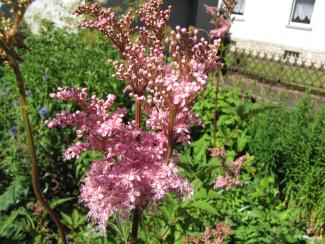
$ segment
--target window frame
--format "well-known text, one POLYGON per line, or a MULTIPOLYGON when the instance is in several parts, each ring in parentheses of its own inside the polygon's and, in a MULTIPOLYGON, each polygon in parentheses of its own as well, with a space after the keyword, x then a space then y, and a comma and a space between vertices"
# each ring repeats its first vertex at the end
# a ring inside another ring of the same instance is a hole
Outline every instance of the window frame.
MULTIPOLYGON (((247 1, 248 0, 245 0, 244 11, 243 9, 243 14, 234 13, 234 12, 231 13, 231 17, 234 18, 235 21, 241 21, 241 22, 245 21, 245 16, 246 10, 245 12, 247 1)), ((221 5, 222 1, 219 1, 219 6, 221 5)))
MULTIPOLYGON (((238 16, 236 15, 240 16, 244 16, 245 12, 246 2, 246 0, 243 1, 245 1, 243 11, 243 13, 236 13, 232 12, 233 15, 238 16)), ((239 0, 242 1, 244 0, 239 0)), ((238 1, 238 3, 239 3, 239 2, 238 1)))
POLYGON ((315 0, 314 5, 314 6, 311 18, 310 23, 301 23, 292 21, 293 16, 297 0, 293 0, 292 2, 291 9, 288 22, 286 26, 288 28, 298 29, 303 30, 311 31, 313 26, 313 18, 316 6, 316 4, 317 0, 315 0))

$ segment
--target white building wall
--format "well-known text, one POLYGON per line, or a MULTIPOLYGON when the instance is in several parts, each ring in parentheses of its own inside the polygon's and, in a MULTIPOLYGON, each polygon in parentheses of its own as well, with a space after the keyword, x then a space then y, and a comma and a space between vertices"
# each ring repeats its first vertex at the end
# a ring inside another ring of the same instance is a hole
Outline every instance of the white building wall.
POLYGON ((307 29, 299 29, 289 24, 290 16, 294 0, 246 0, 246 2, 243 16, 237 15, 235 16, 235 20, 231 29, 232 39, 239 42, 247 40, 262 42, 277 44, 276 46, 285 50, 300 51, 306 50, 316 53, 320 51, 325 53, 325 0, 316 0, 310 25, 305 25, 307 29))

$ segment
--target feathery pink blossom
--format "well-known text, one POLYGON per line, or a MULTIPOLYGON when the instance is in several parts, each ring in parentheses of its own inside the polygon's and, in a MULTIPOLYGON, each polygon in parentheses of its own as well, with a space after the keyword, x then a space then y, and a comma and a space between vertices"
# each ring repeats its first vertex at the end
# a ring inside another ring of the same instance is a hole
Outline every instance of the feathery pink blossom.
POLYGON ((214 187, 215 189, 220 188, 224 188, 225 190, 229 190, 236 186, 238 186, 240 185, 240 181, 232 177, 232 176, 227 175, 225 176, 218 176, 215 183, 214 187))
POLYGON ((223 0, 219 7, 210 6, 208 5, 204 5, 206 9, 206 11, 212 18, 211 22, 214 26, 215 28, 210 31, 210 34, 211 38, 215 38, 223 40, 228 36, 232 22, 231 15, 233 10, 236 5, 237 0, 223 0))
POLYGON ((211 153, 211 156, 220 159, 226 174, 225 176, 218 176, 214 185, 214 189, 223 188, 226 190, 229 190, 236 186, 239 186, 240 184, 239 176, 240 170, 244 162, 245 162, 246 156, 242 156, 235 160, 231 161, 229 165, 226 165, 226 161, 227 155, 225 150, 220 148, 212 148, 210 149, 211 153))
POLYGON ((149 116, 148 126, 160 131, 165 130, 166 135, 168 126, 160 120, 168 122, 170 111, 175 111, 175 141, 186 143, 189 139, 189 127, 199 122, 192 110, 195 99, 203 91, 207 84, 208 74, 214 71, 220 67, 218 52, 220 44, 217 40, 210 44, 203 38, 198 38, 198 31, 189 32, 186 28, 177 27, 171 32, 170 36, 166 36, 166 29, 172 8, 161 9, 163 0, 150 0, 140 8, 138 13, 142 22, 141 25, 132 25, 134 19, 134 13, 129 11, 118 19, 112 9, 105 9, 96 4, 81 5, 78 9, 76 14, 90 14, 95 20, 87 20, 82 23, 81 27, 99 30, 113 42, 121 53, 122 61, 109 61, 115 68, 115 77, 127 82, 129 86, 126 90, 133 99, 141 103, 149 116), (166 61, 166 52, 170 54, 171 62, 166 61), (133 34, 137 34, 136 38, 132 38, 133 34))
POLYGON ((141 106, 148 116, 145 126, 152 131, 142 131, 132 123, 127 124, 122 120, 126 112, 122 107, 111 113, 110 109, 115 97, 110 94, 106 100, 99 99, 94 95, 88 102, 87 95, 87 89, 77 89, 73 88, 61 89, 55 94, 50 94, 53 98, 76 103, 80 110, 73 113, 66 111, 59 114, 53 119, 45 123, 50 127, 59 127, 72 126, 77 127, 76 134, 79 140, 67 149, 64 155, 65 159, 77 158, 82 152, 93 150, 102 152, 103 160, 94 161, 82 185, 81 198, 89 208, 89 217, 98 223, 101 230, 105 228, 108 218, 114 214, 128 216, 132 210, 143 208, 152 201, 160 200, 169 192, 179 195, 189 195, 192 191, 187 181, 179 176, 175 165, 170 161, 166 162, 166 155, 174 157, 178 154, 170 149, 170 141, 182 143, 189 143, 189 127, 201 122, 192 110, 196 98, 206 87, 209 73, 217 70, 220 66, 218 54, 220 43, 217 39, 212 44, 203 38, 199 39, 197 30, 190 32, 185 28, 178 26, 166 37, 166 31, 172 8, 162 9, 163 0, 150 0, 137 11, 140 16, 140 23, 134 23, 135 14, 131 9, 121 16, 117 16, 111 8, 103 8, 96 4, 81 5, 77 10, 77 14, 87 14, 93 17, 84 21, 81 26, 85 28, 95 29, 101 32, 112 41, 120 52, 122 60, 118 61, 109 61, 115 68, 114 76, 128 83, 126 91, 141 106), (167 62, 166 53, 173 59, 167 62))
POLYGON ((74 113, 65 112, 57 114, 55 118, 45 123, 51 128, 58 126, 62 127, 71 126, 77 127, 76 135, 81 139, 68 148, 63 155, 65 160, 79 157, 82 152, 91 151, 98 151, 103 153, 103 159, 92 163, 90 170, 83 182, 81 192, 81 199, 90 210, 88 216, 96 222, 100 230, 104 230, 109 217, 116 214, 126 217, 136 208, 143 208, 153 201, 162 199, 168 193, 173 193, 178 196, 191 195, 192 190, 187 180, 180 177, 174 164, 165 162, 167 143, 166 136, 160 132, 147 132, 136 129, 130 124, 125 124, 122 119, 126 111, 120 108, 113 112, 109 111, 116 97, 110 94, 105 101, 94 96, 88 102, 87 98, 87 90, 73 88, 61 89, 56 93, 50 96, 65 101, 71 101, 77 104, 81 110, 74 113))
POLYGON ((214 147, 215 148, 211 148, 209 149, 211 153, 211 155, 210 153, 211 157, 220 158, 226 158, 227 154, 226 155, 226 150, 222 148, 218 148, 214 147))
POLYGON ((217 244, 221 244, 226 237, 233 234, 233 232, 231 228, 227 222, 221 222, 223 223, 219 223, 216 227, 212 229, 210 228, 206 228, 202 237, 201 238, 201 242, 198 243, 210 244, 213 243, 217 244), (214 242, 211 241, 214 240, 214 242))

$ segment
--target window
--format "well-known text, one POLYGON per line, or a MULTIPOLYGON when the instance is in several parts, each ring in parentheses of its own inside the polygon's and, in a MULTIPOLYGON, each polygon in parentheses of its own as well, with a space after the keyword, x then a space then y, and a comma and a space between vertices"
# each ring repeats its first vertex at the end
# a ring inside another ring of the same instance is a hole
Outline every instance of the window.
POLYGON ((233 14, 243 15, 244 14, 245 0, 238 0, 238 1, 233 11, 233 14))
POLYGON ((315 0, 295 0, 294 3, 292 13, 290 20, 291 22, 296 23, 306 24, 310 24, 315 3, 315 0))
POLYGON ((296 58, 296 59, 299 58, 300 53, 295 51, 288 50, 284 50, 284 52, 283 59, 287 59, 291 57, 296 58))

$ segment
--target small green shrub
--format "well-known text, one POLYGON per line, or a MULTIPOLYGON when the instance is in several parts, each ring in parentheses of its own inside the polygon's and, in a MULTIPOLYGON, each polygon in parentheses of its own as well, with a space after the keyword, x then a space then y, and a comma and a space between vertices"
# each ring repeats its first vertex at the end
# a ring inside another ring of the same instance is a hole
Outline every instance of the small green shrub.
POLYGON ((250 138, 249 143, 249 152, 255 156, 256 160, 254 165, 259 173, 259 175, 270 175, 275 177, 281 199, 288 208, 299 208, 302 214, 310 223, 312 231, 324 232, 325 220, 324 222, 325 170, 325 110, 323 106, 323 109, 315 115, 311 115, 312 109, 311 103, 304 99, 291 111, 281 108, 261 114, 255 118, 249 129, 250 138))

